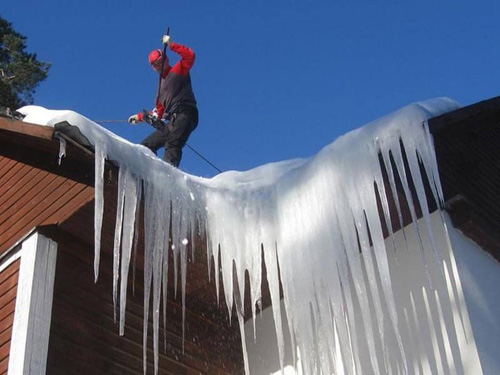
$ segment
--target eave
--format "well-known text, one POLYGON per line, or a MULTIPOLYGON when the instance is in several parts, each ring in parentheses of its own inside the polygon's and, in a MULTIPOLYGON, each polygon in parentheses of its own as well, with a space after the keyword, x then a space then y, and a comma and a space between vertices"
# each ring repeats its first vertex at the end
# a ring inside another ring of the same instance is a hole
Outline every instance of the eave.
POLYGON ((500 97, 495 97, 434 118, 429 121, 429 128, 434 137, 435 149, 446 205, 446 209, 450 214, 454 225, 470 238, 500 261, 500 155, 499 151, 500 139, 500 97))

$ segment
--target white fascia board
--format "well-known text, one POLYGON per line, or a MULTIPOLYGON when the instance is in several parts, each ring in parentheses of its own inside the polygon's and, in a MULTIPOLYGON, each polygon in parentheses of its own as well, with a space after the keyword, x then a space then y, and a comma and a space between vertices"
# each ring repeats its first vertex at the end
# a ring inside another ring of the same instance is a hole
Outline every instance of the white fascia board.
POLYGON ((20 250, 12 256, 21 259, 11 344, 8 373, 12 375, 45 374, 50 328, 53 292, 57 252, 57 243, 36 232, 24 241, 20 250))

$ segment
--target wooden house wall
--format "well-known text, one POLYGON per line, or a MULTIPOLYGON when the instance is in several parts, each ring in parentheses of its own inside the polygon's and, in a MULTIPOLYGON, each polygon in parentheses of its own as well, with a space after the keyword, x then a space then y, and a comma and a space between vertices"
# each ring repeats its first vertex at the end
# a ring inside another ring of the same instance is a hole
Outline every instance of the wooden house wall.
POLYGON ((0 375, 7 374, 11 339, 15 308, 19 272, 20 260, 18 259, 4 269, 0 274, 0 375))
POLYGON ((1 155, 0 157, 0 254, 4 253, 32 229, 37 226, 60 223, 86 202, 93 199, 94 189, 87 185, 73 180, 1 155))
MULTIPOLYGON (((119 337, 118 326, 113 320, 112 281, 112 256, 107 250, 102 253, 99 281, 94 285, 93 262, 93 253, 89 247, 79 239, 59 230, 58 240, 59 244, 53 301, 52 318, 48 355, 47 373, 54 374, 140 374, 143 370, 143 273, 137 269, 135 296, 132 292, 130 274, 126 318, 125 336, 119 337)), ((237 322, 221 324, 209 316, 204 316, 187 302, 186 309, 185 338, 183 351, 182 328, 182 309, 179 292, 176 300, 173 296, 173 292, 169 290, 169 301, 167 307, 167 327, 166 334, 161 328, 159 371, 159 375, 221 374, 241 374, 243 370, 240 336, 237 322)), ((148 351, 148 373, 153 374, 152 325, 150 316, 148 351)))

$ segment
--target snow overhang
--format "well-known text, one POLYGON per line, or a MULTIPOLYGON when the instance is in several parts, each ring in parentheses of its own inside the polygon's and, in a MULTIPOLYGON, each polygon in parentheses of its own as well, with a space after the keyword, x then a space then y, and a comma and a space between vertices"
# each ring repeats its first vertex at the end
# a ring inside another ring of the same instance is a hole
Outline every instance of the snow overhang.
MULTIPOLYGON (((434 142, 446 206, 456 225, 498 259, 500 258, 500 184, 497 146, 500 142, 498 128, 500 120, 500 96, 429 119, 429 129, 434 137, 434 142)), ((36 166, 43 169, 47 169, 90 185, 94 184, 94 149, 91 143, 78 129, 67 122, 60 122, 53 127, 42 126, 0 118, 0 140, 3 144, 2 153, 36 166), (61 146, 61 139, 67 143, 68 151, 61 165, 57 165, 57 156, 61 146)), ((400 181, 395 180, 402 212, 403 226, 408 225, 412 220, 400 181)), ((397 231, 401 226, 397 220, 396 207, 393 197, 387 196, 391 214, 393 231, 397 231)), ((117 185, 117 168, 112 161, 106 161, 106 168, 109 170, 107 184, 117 185)), ((431 212, 437 208, 436 202, 429 198, 429 208, 431 212)), ((389 184, 385 170, 384 181, 388 190, 389 184)), ((415 198, 414 185, 410 179, 410 188, 415 198)), ((430 191, 428 181, 424 181, 427 192, 430 191)), ((389 236, 388 229, 384 227, 384 237, 389 236)), ((380 215, 382 215, 381 205, 378 201, 380 215)), ((421 212, 416 213, 421 218, 421 212)))
MULTIPOLYGON (((77 127, 64 123, 59 123, 54 126, 44 126, 0 117, 0 155, 37 169, 70 179, 89 186, 94 187, 95 163, 95 150, 80 133, 77 127), (59 156, 61 145, 61 138, 66 144, 66 152, 59 165, 59 156)), ((197 238, 196 255, 197 262, 189 262, 188 269, 190 277, 186 291, 189 308, 188 314, 204 315, 206 321, 222 326, 221 333, 238 325, 236 321, 229 322, 223 301, 217 301, 213 276, 211 283, 208 278, 207 270, 206 249, 203 244, 205 239, 197 238)), ((90 253, 94 252, 94 199, 80 207, 76 205, 74 212, 56 225, 45 226, 39 229, 48 237, 56 241, 64 241, 77 244, 79 248, 90 253)), ((119 168, 111 161, 105 161, 104 202, 105 200, 102 234, 102 250, 106 259, 113 251, 113 243, 117 206, 118 176, 119 168)), ((142 284, 144 264, 144 243, 143 212, 141 212, 139 231, 140 235, 137 250, 137 280, 142 284)), ((173 288, 169 291, 169 296, 174 296, 174 280, 171 272, 169 285, 173 288)), ((103 267, 107 268, 106 272, 111 272, 113 265, 106 261, 103 267)), ((4 250, 9 250, 11 246, 4 250)))
MULTIPOLYGON (((373 192, 373 179, 370 180, 371 177, 370 172, 376 169, 377 161, 377 150, 381 150, 379 141, 384 145, 384 140, 390 139, 386 145, 388 147, 381 149, 384 151, 379 154, 385 160, 379 160, 380 163, 384 162, 387 169, 393 164, 397 166, 398 173, 402 173, 402 177, 405 173, 402 171, 411 172, 406 174, 415 176, 424 174, 421 169, 430 168, 426 170, 433 173, 433 176, 428 178, 434 178, 434 184, 439 184, 439 181, 435 180, 437 170, 434 165, 433 157, 434 150, 429 146, 433 141, 429 142, 430 138, 426 132, 424 135, 425 130, 425 126, 415 130, 415 127, 421 125, 426 122, 426 119, 433 116, 424 117, 414 116, 415 112, 411 112, 417 109, 416 113, 421 113, 422 108, 418 108, 418 104, 416 107, 411 107, 409 112, 403 112, 405 115, 397 117, 396 125, 394 128, 390 126, 392 118, 386 119, 384 124, 389 123, 389 126, 378 129, 382 131, 372 133, 374 126, 371 127, 372 130, 369 129, 367 133, 359 132, 355 134, 354 138, 351 133, 351 138, 347 137, 338 142, 336 141, 334 146, 338 148, 330 147, 328 150, 320 152, 315 159, 307 162, 299 163, 301 167, 306 166, 296 173, 291 173, 287 175, 278 173, 277 181, 281 176, 285 176, 285 181, 285 182, 281 184, 281 194, 279 205, 280 213, 285 215, 288 211, 293 213, 290 215, 286 215, 279 218, 288 224, 295 224, 293 221, 293 217, 300 216, 301 212, 297 212, 296 207, 301 207, 306 211, 310 209, 304 204, 301 206, 294 205, 292 196, 291 203, 287 201, 288 196, 292 193, 289 188, 292 186, 299 186, 293 183, 301 180, 307 183, 309 187, 315 188, 314 182, 322 182, 321 179, 327 175, 321 174, 326 170, 329 172, 333 172, 335 177, 346 177, 345 173, 337 173, 336 166, 336 162, 342 163, 342 156, 346 154, 352 157, 352 152, 349 152, 349 142, 343 142, 346 141, 351 141, 361 134, 361 139, 366 142, 361 144, 367 148, 364 150, 358 150, 366 153, 366 149, 369 149, 369 153, 365 154, 371 156, 368 164, 365 159, 361 158, 359 161, 367 168, 360 168, 361 172, 359 173, 354 173, 355 177, 361 177, 347 182, 347 188, 340 192, 339 197, 345 195, 349 201, 350 207, 341 206, 339 211, 348 214, 341 217, 349 218, 349 207, 354 211, 351 212, 356 212, 357 217, 355 218, 356 222, 356 226, 355 231, 359 230, 364 233, 365 238, 364 243, 365 248, 362 253, 367 254, 368 252, 366 247, 368 242, 367 237, 370 237, 370 230, 365 230, 364 227, 369 227, 367 222, 365 226, 365 221, 371 220, 370 227, 376 221, 377 209, 378 208, 378 212, 379 219, 386 215, 389 208, 391 211, 390 219, 395 219, 397 223, 397 214, 393 214, 393 211, 400 211, 398 213, 400 217, 399 225, 406 225, 405 216, 408 217, 405 213, 404 203, 401 202, 406 199, 401 199, 401 190, 403 190, 407 200, 411 201, 416 195, 421 202, 425 202, 420 209, 428 211, 426 206, 427 202, 432 211, 432 204, 431 200, 425 200, 427 194, 422 194, 423 190, 431 190, 433 195, 436 199, 434 199, 434 204, 437 208, 438 203, 436 202, 437 197, 434 190, 437 187, 427 181, 427 186, 425 186, 426 182, 424 177, 422 177, 422 181, 415 181, 412 189, 412 183, 411 178, 403 183, 399 182, 399 185, 403 185, 402 188, 398 185, 398 181, 388 181, 388 177, 381 178, 380 176, 376 176, 377 183, 386 185, 390 185, 390 189, 385 188, 385 191, 391 191, 397 195, 393 198, 392 205, 396 207, 398 202, 401 203, 402 209, 398 210, 398 208, 391 207, 391 198, 390 193, 388 196, 378 197, 379 203, 378 207, 377 206, 373 210, 373 196, 369 196, 366 192, 373 192), (371 218, 366 216, 367 215, 365 209, 367 205, 371 206, 370 211, 371 218), (422 159, 418 160, 418 158, 423 154, 419 152, 424 152, 423 159, 428 161, 420 164, 419 163, 422 159), (356 200, 361 197, 364 201, 360 204, 356 200), (410 126, 405 122, 409 113, 411 120, 407 120, 410 126), (368 178, 364 178, 363 171, 367 171, 368 178), (405 149, 408 145, 408 155, 405 155, 405 149), (406 141, 401 140, 405 135, 410 135, 404 140, 406 141), (402 146, 398 148, 398 139, 402 146), (391 152, 395 152, 396 155, 391 156, 391 152), (378 138, 377 134, 381 136, 382 140, 378 138), (313 172, 319 172, 316 176, 313 172), (384 202, 386 197, 388 202, 384 202), (417 151, 417 156, 416 158, 415 151, 417 151), (324 170, 320 167, 325 167, 325 170, 324 170), (360 188, 360 184, 364 184, 360 188), (416 190, 420 190, 417 194, 416 190), (376 215, 372 215, 374 211, 376 215), (391 157, 396 160, 391 160, 391 157), (291 215, 292 220, 289 220, 291 215), (389 134, 389 138, 385 138, 388 136, 389 134), (420 185, 416 187, 415 185, 420 185)), ((313 241, 317 240, 314 230, 316 229, 314 225, 300 225, 295 229, 300 230, 308 229, 311 233, 306 233, 303 246, 309 245, 308 241, 314 242, 313 241)), ((245 199, 252 198, 251 196, 247 196, 235 194, 235 196, 228 196, 225 194, 219 194, 221 195, 215 207, 219 207, 231 209, 230 203, 225 207, 225 200, 230 199, 238 200, 236 198, 240 197, 245 199)), ((305 202, 312 197, 311 203, 318 204, 318 202, 314 202, 314 194, 310 194, 307 190, 300 186, 302 197, 301 198, 305 202)), ((224 231, 225 226, 220 222, 220 227, 216 227, 214 232, 222 238, 228 239, 228 230, 224 231)), ((355 239, 357 238, 351 228, 350 250, 356 252, 357 248, 355 239)), ((227 280, 224 281, 224 286, 229 286, 232 288, 231 284, 233 283, 233 273, 228 273, 228 269, 226 266, 226 276, 227 280)), ((294 239, 288 239, 286 235, 280 239, 287 245, 295 246, 294 239)), ((240 272, 246 266, 239 265, 243 268, 238 270, 238 276, 241 280, 238 280, 239 288, 242 288, 241 277, 244 281, 244 273, 240 272)), ((413 203, 407 203, 411 215, 408 215, 414 219, 419 216, 418 212, 411 212, 413 203)), ((239 238, 234 234, 235 239, 229 238, 232 241, 231 245, 233 245, 237 247, 243 245, 241 241, 235 240, 239 238)), ((224 187, 224 177, 228 177, 227 173, 225 176, 221 176, 216 183, 219 188, 224 187)), ((440 164, 439 166, 441 181, 446 174, 445 171, 446 167, 442 168, 440 164)), ((243 209, 240 215, 244 218, 247 214, 251 216, 254 213, 250 210, 246 211, 243 209)), ((438 134, 442 134, 443 130, 436 126, 434 135, 438 134)), ((399 228, 392 223, 392 228, 385 228, 386 232, 392 229, 393 231, 399 228)), ((216 240, 212 245, 213 250, 217 252, 217 244, 218 240, 216 240)), ((341 172, 348 172, 352 171, 352 167, 350 170, 345 168, 339 168, 341 172)), ((261 211, 263 212, 268 208, 264 206, 256 206, 261 211)), ((228 294, 230 297, 232 303, 233 290, 231 289, 228 294)), ((326 186, 331 188, 332 181, 328 180, 326 186)), ((293 237, 297 234, 288 231, 289 237, 293 237)), ((353 160, 347 160, 347 164, 353 166, 353 160)), ((239 181, 240 184, 248 184, 250 181, 239 181)), ((435 144, 437 150, 439 142, 437 136, 435 144)), ((340 226, 343 231, 345 223, 340 222, 340 226)), ((287 256, 281 256, 281 261, 286 260, 287 256)), ((275 241, 270 241, 267 245, 274 245, 275 241)), ((449 202, 453 201, 447 196, 444 197, 449 202)), ((244 250, 243 252, 236 252, 236 254, 247 254, 244 250)), ((477 193, 477 189, 474 189, 472 196, 477 193)), ((218 273, 218 264, 217 262, 215 269, 218 273)), ((318 210, 322 209, 321 204, 317 208, 318 210)), ((379 123, 375 123, 375 130, 377 130, 377 125, 379 123)), ((338 204, 342 205, 343 203, 334 202, 334 204, 338 204)), ((212 216, 218 212, 212 211, 212 216)), ((406 176, 400 178, 406 180, 406 176)), ((217 220, 217 216, 211 218, 217 220)), ((229 233, 230 238, 234 235, 229 233)), ((326 238, 325 240, 331 240, 331 238, 326 238)), ((218 279, 219 274, 215 274, 217 275, 216 279, 218 279)), ((235 294, 237 294, 237 290, 234 290, 235 294)), ((239 318, 241 318, 241 313, 239 313, 239 318)), ((456 186, 456 184, 451 184, 452 186, 456 186)), ((455 193, 453 197, 458 196, 455 193)), ((259 258, 259 267, 260 265, 260 256, 259 258)), ((443 113, 442 109, 439 113, 443 113)), ((330 189, 330 194, 333 192, 330 189)), ((180 198, 185 199, 185 196, 180 198)), ((425 211, 423 216, 426 216, 425 211)), ((438 157, 438 164, 439 162, 439 155, 438 157)), ((374 225, 372 228, 376 229, 374 225)), ((180 239, 185 238, 181 236, 180 239)), ((231 256, 229 258, 232 262, 231 256)), ((446 111, 449 112, 450 108, 446 111)), ((424 107, 424 111, 427 109, 424 107)), ((176 198, 175 194, 173 198, 176 198)), ((214 201, 210 202, 214 204, 214 201)), ((336 210, 330 210, 334 212, 336 210)), ((236 215, 235 218, 239 218, 236 215)), ((104 222, 107 222, 106 218, 104 222)), ((210 223, 210 220, 206 221, 210 223)), ((262 233, 258 234, 262 236, 262 233)), ((299 238, 295 238, 296 241, 299 238)), ((369 239, 371 243, 371 238, 369 238, 369 239)), ((391 288, 387 288, 388 291, 391 288)), ((226 300, 228 297, 226 294, 226 300)), ((382 169, 382 175, 383 173, 383 168, 382 169)), ((293 168, 287 170, 292 170, 293 168)), ((247 208, 252 208, 252 206, 247 208)), ((225 213, 230 213, 229 211, 225 213)), ((375 191, 377 191, 376 187, 375 191)), ((246 309, 247 313, 248 309, 246 309)))

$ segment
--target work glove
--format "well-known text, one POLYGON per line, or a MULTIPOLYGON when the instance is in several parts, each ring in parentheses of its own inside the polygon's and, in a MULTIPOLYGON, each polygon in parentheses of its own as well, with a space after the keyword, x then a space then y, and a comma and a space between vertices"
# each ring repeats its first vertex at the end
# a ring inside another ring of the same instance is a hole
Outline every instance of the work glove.
POLYGON ((158 112, 156 108, 154 108, 150 113, 150 115, 151 119, 155 121, 158 120, 158 112))
POLYGON ((136 114, 129 117, 128 122, 131 124, 137 124, 143 120, 139 114, 136 114))
POLYGON ((164 35, 162 39, 162 43, 165 45, 169 46, 171 42, 170 36, 168 35, 164 35))

